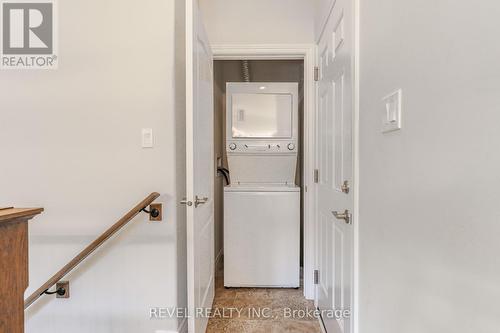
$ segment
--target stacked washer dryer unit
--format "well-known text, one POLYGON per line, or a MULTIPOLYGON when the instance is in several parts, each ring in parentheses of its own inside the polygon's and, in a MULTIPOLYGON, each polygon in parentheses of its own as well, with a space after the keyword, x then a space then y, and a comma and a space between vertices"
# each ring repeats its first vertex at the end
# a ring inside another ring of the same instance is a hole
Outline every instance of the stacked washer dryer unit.
POLYGON ((298 154, 298 83, 257 83, 227 83, 226 126, 226 148, 231 180, 231 185, 224 187, 224 286, 229 287, 259 287, 298 288, 300 283, 300 189, 295 183, 298 154))

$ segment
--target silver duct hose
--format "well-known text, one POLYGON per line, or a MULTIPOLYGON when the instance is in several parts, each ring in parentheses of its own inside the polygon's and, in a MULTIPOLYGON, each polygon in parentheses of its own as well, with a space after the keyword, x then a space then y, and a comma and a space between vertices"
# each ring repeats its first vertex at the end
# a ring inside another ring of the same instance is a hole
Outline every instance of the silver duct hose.
POLYGON ((242 74, 244 82, 250 82, 249 64, 248 60, 242 60, 242 74))

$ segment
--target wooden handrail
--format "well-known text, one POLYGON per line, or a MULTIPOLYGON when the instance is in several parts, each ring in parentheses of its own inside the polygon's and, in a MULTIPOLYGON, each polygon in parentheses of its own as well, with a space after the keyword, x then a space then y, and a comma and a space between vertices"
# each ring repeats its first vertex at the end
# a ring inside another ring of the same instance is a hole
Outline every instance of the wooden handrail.
POLYGON ((45 283, 28 297, 25 301, 24 308, 26 309, 47 291, 69 273, 84 260, 130 221, 145 208, 160 196, 160 194, 155 192, 152 193, 133 208, 119 220, 83 250, 55 274, 45 283))

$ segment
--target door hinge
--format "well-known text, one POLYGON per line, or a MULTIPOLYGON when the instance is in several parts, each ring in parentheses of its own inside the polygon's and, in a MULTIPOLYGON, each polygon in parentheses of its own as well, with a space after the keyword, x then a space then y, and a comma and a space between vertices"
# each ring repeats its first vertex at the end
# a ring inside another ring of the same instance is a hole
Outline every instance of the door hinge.
POLYGON ((315 68, 314 66, 314 79, 315 81, 319 81, 320 77, 320 69, 317 65, 315 68))
POLYGON ((314 183, 319 183, 319 171, 320 170, 316 169, 314 171, 314 183))
POLYGON ((319 270, 314 270, 314 283, 315 285, 319 284, 319 270))

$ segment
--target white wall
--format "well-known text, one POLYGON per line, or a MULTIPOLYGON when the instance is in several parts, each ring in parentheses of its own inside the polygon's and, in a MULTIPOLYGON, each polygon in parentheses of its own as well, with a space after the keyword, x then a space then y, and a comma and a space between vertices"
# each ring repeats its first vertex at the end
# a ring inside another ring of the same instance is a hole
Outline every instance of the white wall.
POLYGON ((291 43, 312 43, 314 39, 314 17, 316 9, 314 5, 317 0, 199 0, 210 42, 214 44, 231 43, 267 44, 278 43, 282 44, 291 43))
POLYGON ((500 132, 500 45, 498 41, 500 2, 492 0, 478 2, 442 0, 438 1, 361 0, 361 63, 360 222, 360 262, 361 332, 379 333, 498 332, 500 325, 500 283, 500 242, 500 156, 499 152, 500 132), (399 132, 383 135, 380 130, 381 97, 398 88, 403 88, 403 129, 399 132))
POLYGON ((46 211, 30 223, 30 286, 26 295, 39 286, 89 243, 150 192, 159 191, 164 208, 164 222, 155 224, 148 222, 144 213, 68 277, 70 281, 71 299, 58 301, 52 296, 46 296, 28 310, 26 332, 69 332, 73 333, 146 332, 177 329, 177 320, 149 320, 149 307, 185 306, 185 245, 183 216, 176 203, 184 191, 184 174, 182 149, 184 136, 183 95, 183 55, 175 55, 174 50, 183 50, 183 33, 175 30, 184 22, 174 22, 174 13, 178 12, 177 19, 183 19, 182 8, 173 1, 151 0, 136 2, 86 0, 82 1, 59 1, 59 69, 54 71, 1 71, 0 76, 1 113, 0 130, 0 150, 4 159, 0 165, 0 205, 43 206, 46 211), (156 144, 153 149, 140 149, 141 127, 153 127, 156 144))

